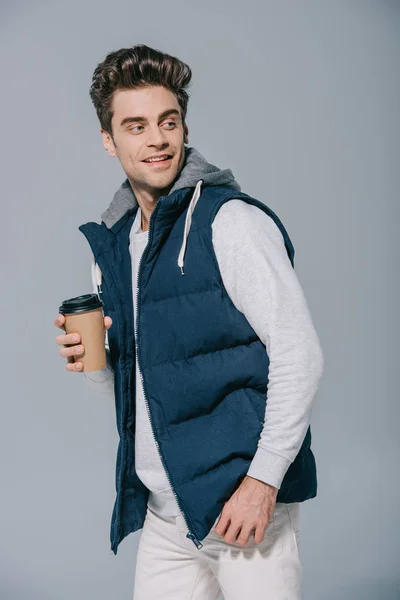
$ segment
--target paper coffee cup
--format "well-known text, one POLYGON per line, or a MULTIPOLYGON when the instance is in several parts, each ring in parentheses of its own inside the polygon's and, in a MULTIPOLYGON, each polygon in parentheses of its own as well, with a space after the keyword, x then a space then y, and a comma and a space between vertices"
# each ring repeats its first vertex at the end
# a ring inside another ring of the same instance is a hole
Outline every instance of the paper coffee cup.
POLYGON ((84 349, 83 353, 73 356, 75 362, 81 362, 83 366, 81 372, 90 372, 106 368, 105 333, 103 309, 103 303, 99 298, 97 294, 87 294, 66 300, 64 300, 58 311, 65 316, 65 328, 67 334, 78 333, 81 338, 81 343, 84 349))

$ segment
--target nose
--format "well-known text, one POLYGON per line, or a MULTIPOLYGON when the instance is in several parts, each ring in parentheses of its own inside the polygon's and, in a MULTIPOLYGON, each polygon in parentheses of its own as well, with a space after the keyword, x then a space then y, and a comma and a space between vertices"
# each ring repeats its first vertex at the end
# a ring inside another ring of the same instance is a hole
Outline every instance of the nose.
POLYGON ((149 130, 147 144, 148 146, 152 146, 163 149, 168 143, 165 133, 158 125, 153 125, 155 126, 149 127, 149 130))

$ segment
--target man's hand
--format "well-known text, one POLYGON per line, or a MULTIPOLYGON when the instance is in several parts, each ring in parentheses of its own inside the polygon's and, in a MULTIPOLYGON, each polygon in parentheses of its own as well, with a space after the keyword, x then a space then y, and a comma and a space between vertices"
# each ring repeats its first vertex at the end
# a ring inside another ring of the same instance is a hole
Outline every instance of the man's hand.
MULTIPOLYGON (((72 334, 58 335, 56 338, 56 343, 62 347, 59 352, 61 356, 67 358, 66 369, 72 372, 79 372, 82 368, 82 362, 74 362, 74 356, 84 353, 84 347, 81 343, 80 334, 72 334)), ((63 314, 59 314, 57 318, 54 321, 54 325, 66 332, 65 323, 66 319, 63 314)), ((104 316, 104 328, 106 332, 112 326, 112 319, 108 316, 104 316)))
POLYGON ((254 539, 256 544, 262 541, 271 516, 275 508, 278 488, 261 481, 250 476, 246 475, 240 485, 230 498, 225 504, 218 522, 214 530, 219 535, 224 537, 225 541, 229 543, 236 542, 242 545, 246 545, 248 541, 253 529, 255 529, 254 539))

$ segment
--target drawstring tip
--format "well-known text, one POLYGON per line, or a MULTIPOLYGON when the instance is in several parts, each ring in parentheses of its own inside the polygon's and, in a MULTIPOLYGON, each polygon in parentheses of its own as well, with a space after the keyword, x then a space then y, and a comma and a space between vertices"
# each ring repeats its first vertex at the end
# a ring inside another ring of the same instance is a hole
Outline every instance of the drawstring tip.
POLYGON ((183 266, 179 267, 181 268, 181 275, 185 275, 184 274, 183 266))

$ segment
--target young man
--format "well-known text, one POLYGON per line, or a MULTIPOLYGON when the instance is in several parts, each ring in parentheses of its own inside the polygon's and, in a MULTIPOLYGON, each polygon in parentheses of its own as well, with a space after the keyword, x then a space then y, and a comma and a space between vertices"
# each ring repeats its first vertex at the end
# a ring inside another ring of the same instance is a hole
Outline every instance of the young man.
MULTIPOLYGON (((300 599, 302 568, 299 555, 299 503, 317 495, 316 465, 311 448, 310 418, 314 398, 323 369, 323 353, 293 264, 294 248, 282 222, 268 206, 242 192, 230 169, 221 170, 208 162, 195 148, 188 146, 187 107, 191 69, 178 59, 143 45, 110 53, 95 70, 90 94, 99 118, 104 149, 113 157, 117 156, 127 176, 102 217, 102 225, 92 222, 80 226, 93 252, 92 279, 94 290, 103 299, 106 331, 107 369, 84 376, 98 390, 114 393, 119 437, 116 471, 116 496, 111 525, 111 547, 115 554, 123 537, 142 528, 135 577, 135 600, 218 599, 222 590, 225 599, 300 599)), ((82 352, 82 345, 66 334, 56 337, 68 370, 79 371, 82 365, 72 362, 74 354, 82 352)), ((64 327, 61 314, 55 324, 64 327)))

